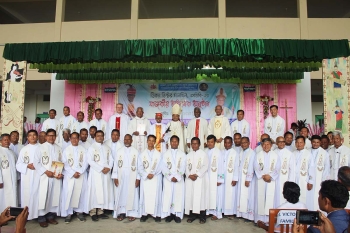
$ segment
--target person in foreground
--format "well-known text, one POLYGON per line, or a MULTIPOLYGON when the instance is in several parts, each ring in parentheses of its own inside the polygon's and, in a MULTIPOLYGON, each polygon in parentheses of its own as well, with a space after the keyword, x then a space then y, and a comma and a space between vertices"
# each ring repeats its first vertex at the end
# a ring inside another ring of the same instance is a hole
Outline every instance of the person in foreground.
MULTIPOLYGON (((6 225, 8 221, 9 221, 16 218, 15 230, 14 233, 21 233, 25 232, 25 226, 27 221, 28 215, 28 208, 26 205, 23 210, 17 217, 17 218, 13 216, 10 216, 10 207, 8 207, 1 213, 0 218, 0 226, 6 225)), ((1 229, 0 227, 0 231, 1 233, 1 229)))
MULTIPOLYGON (((314 228, 316 228, 322 233, 334 233, 336 232, 334 227, 330 219, 326 217, 322 212, 321 215, 321 225, 319 226, 314 226, 314 228)), ((296 219, 294 219, 294 221, 292 229, 292 233, 304 233, 304 225, 302 224, 298 224, 296 223, 296 219)), ((350 231, 344 231, 344 233, 348 232, 350 231)))

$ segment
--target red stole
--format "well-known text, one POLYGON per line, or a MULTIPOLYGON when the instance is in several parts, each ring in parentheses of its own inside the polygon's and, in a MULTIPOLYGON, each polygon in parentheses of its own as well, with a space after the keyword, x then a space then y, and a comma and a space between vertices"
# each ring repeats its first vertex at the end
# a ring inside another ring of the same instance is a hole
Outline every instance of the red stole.
POLYGON ((121 117, 116 117, 116 121, 115 128, 119 130, 120 130, 120 121, 121 117))
POLYGON ((199 129, 200 119, 196 119, 195 135, 195 137, 199 138, 199 129))

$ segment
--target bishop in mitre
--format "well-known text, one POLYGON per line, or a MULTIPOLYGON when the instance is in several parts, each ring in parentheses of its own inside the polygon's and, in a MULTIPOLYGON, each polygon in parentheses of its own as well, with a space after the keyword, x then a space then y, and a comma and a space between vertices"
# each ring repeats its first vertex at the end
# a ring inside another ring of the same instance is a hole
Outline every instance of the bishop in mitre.
POLYGON ((149 132, 150 128, 150 121, 145 117, 144 116, 144 112, 142 107, 138 107, 136 113, 136 117, 131 120, 128 127, 128 134, 132 135, 132 146, 137 150, 139 154, 143 152, 147 147, 147 136, 149 132))
POLYGON ((208 127, 208 135, 214 135, 216 138, 216 147, 221 150, 224 149, 224 143, 223 139, 227 136, 232 136, 229 123, 228 118, 222 115, 222 110, 223 110, 221 105, 217 105, 215 108, 216 116, 210 119, 208 127))
POLYGON ((138 217, 140 217, 139 206, 139 195, 140 175, 138 171, 138 158, 139 154, 137 150, 132 146, 132 137, 130 134, 126 134, 124 138, 124 146, 118 150, 115 158, 112 177, 115 187, 114 192, 115 196, 115 200, 114 213, 113 217, 118 219, 116 221, 123 221, 127 216, 129 221, 134 221, 138 217))
POLYGON ((86 206, 87 202, 87 186, 88 176, 87 169, 88 165, 86 153, 86 150, 83 146, 79 145, 79 135, 76 131, 70 135, 71 146, 70 144, 64 151, 62 161, 64 164, 63 176, 64 174, 63 185, 61 203, 61 216, 65 218, 65 223, 69 223, 71 220, 73 212, 77 213, 77 217, 80 221, 85 222, 85 218, 83 213, 88 213, 89 211, 86 206))
POLYGON ((179 104, 175 104, 172 108, 172 119, 167 125, 167 127, 168 129, 169 127, 171 136, 174 135, 178 136, 179 138, 179 149, 184 152, 186 152, 185 147, 184 125, 183 122, 180 121, 180 117, 182 110, 181 106, 179 104))
POLYGON ((173 135, 170 139, 170 149, 166 151, 163 156, 162 163, 163 185, 162 210, 162 218, 166 217, 166 222, 171 222, 173 219, 176 223, 180 223, 183 218, 184 213, 185 193, 185 186, 184 175, 186 167, 186 156, 184 152, 178 149, 179 143, 179 136, 173 135))
POLYGON ((185 214, 190 215, 187 221, 188 223, 192 223, 198 217, 202 225, 206 222, 206 211, 209 205, 209 183, 208 170, 209 164, 208 155, 204 151, 199 149, 200 145, 200 139, 195 137, 191 141, 192 150, 187 156, 186 172, 185 189, 185 214))

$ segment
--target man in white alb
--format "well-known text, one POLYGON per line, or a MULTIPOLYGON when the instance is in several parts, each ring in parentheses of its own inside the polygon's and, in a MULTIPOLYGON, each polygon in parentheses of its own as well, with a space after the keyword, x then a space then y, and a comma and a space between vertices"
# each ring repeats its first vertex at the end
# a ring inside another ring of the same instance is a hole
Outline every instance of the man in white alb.
POLYGON ((150 134, 156 136, 156 140, 155 149, 162 154, 164 154, 165 153, 167 149, 166 147, 166 143, 168 140, 168 135, 170 135, 170 131, 169 133, 166 133, 167 128, 165 124, 161 123, 162 121, 162 113, 156 113, 155 116, 156 123, 150 126, 150 134))
POLYGON ((227 136, 231 136, 231 131, 228 119, 224 116, 222 114, 222 106, 218 104, 215 108, 216 116, 210 119, 210 121, 208 127, 208 135, 214 135, 216 138, 216 147, 221 150, 224 149, 224 144, 223 139, 227 136))
POLYGON ((350 166, 350 148, 344 145, 343 144, 344 138, 341 132, 339 131, 334 131, 333 134, 333 139, 334 145, 329 151, 331 172, 331 179, 338 180, 337 174, 340 167, 345 166, 350 166))
POLYGON ((62 138, 62 139, 59 144, 61 146, 62 152, 70 145, 71 145, 70 139, 70 135, 71 133, 70 129, 66 128, 65 128, 61 130, 62 138))
POLYGON ((107 130, 108 137, 105 139, 109 139, 110 136, 113 129, 118 129, 120 133, 120 139, 121 137, 123 141, 124 140, 124 136, 127 134, 129 122, 129 116, 123 113, 123 104, 119 103, 117 104, 116 105, 116 113, 109 118, 107 130))
POLYGON ((16 162, 16 158, 13 151, 9 149, 10 143, 10 134, 2 134, 1 137, 0 158, 0 162, 1 166, 0 167, 0 212, 3 212, 8 206, 17 207, 18 202, 17 193, 17 179, 16 162))
POLYGON ((113 217, 118 219, 116 221, 122 221, 127 217, 129 221, 134 221, 136 217, 140 217, 139 208, 139 196, 140 176, 138 170, 138 158, 139 154, 137 150, 132 146, 132 137, 129 133, 124 136, 124 146, 120 149, 118 151, 115 158, 113 170, 112 177, 115 186, 114 190, 115 200, 114 213, 113 217))
POLYGON ((163 156, 162 163, 163 185, 162 210, 162 218, 166 217, 166 222, 170 222, 173 220, 177 223, 181 223, 181 219, 183 219, 184 212, 185 194, 185 186, 184 175, 186 167, 186 156, 184 152, 178 149, 179 141, 179 136, 173 135, 170 139, 170 149, 166 151, 163 156))
POLYGON ((96 126, 97 130, 102 130, 105 134, 107 131, 107 125, 108 125, 106 121, 103 119, 102 118, 103 112, 102 114, 102 109, 98 109, 100 108, 96 109, 95 110, 95 119, 91 120, 89 124, 90 129, 92 125, 93 126, 96 126))
POLYGON ((57 141, 61 144, 63 140, 63 136, 62 133, 63 129, 69 129, 71 132, 73 128, 73 125, 76 120, 70 113, 70 108, 67 106, 66 105, 63 109, 63 116, 59 119, 60 127, 59 132, 57 132, 59 136, 59 141, 57 141))
POLYGON ((88 137, 88 130, 84 128, 80 130, 80 138, 79 145, 83 146, 87 151, 91 145, 92 144, 87 141, 88 137))
POLYGON ((290 152, 294 152, 296 148, 295 149, 295 145, 293 135, 291 132, 287 131, 284 135, 285 143, 285 148, 289 150, 290 152))
POLYGON ((285 120, 281 117, 278 114, 278 106, 276 105, 271 105, 270 107, 270 111, 271 115, 265 119, 264 124, 264 133, 268 134, 273 141, 274 142, 275 142, 277 137, 279 136, 283 136, 285 132, 285 120))
POLYGON ((56 116, 56 110, 54 109, 50 109, 49 112, 49 119, 46 119, 43 123, 42 128, 41 130, 45 132, 49 129, 53 129, 58 133, 60 129, 60 124, 59 120, 55 118, 56 116))
POLYGON ((84 113, 81 111, 80 110, 77 114, 77 118, 75 122, 73 124, 72 128, 72 132, 75 132, 80 133, 80 130, 85 128, 86 129, 88 130, 89 128, 89 123, 85 122, 84 119, 84 113))
POLYGON ((89 135, 87 141, 91 144, 93 144, 95 141, 95 134, 97 131, 97 127, 95 126, 90 126, 89 131, 89 135))
MULTIPOLYGON (((195 118, 191 119, 188 124, 187 127, 187 137, 186 135, 187 148, 190 149, 190 142, 193 137, 198 137, 201 141, 202 142, 206 142, 206 138, 208 135, 208 124, 207 120, 202 117, 201 116, 201 112, 200 108, 196 107, 195 109, 194 107, 194 114, 195 118)), ((206 146, 206 143, 202 143, 200 147, 203 151, 206 146)))
POLYGON ((145 117, 144 116, 144 112, 142 107, 138 107, 136 111, 136 117, 130 121, 129 125, 128 126, 128 134, 132 135, 133 139, 132 142, 132 146, 136 149, 137 149, 139 154, 143 152, 147 147, 147 136, 149 132, 150 128, 150 121, 145 117))
POLYGON ((23 145, 18 143, 19 141, 19 132, 17 131, 12 131, 10 134, 10 141, 11 143, 9 148, 15 153, 16 157, 17 160, 19 154, 21 150, 24 146, 23 145))
POLYGON ((234 144, 233 148, 234 148, 237 154, 238 155, 239 155, 242 149, 241 146, 241 139, 242 137, 240 133, 235 133, 233 136, 233 140, 234 144))
POLYGON ((121 141, 118 139, 120 139, 120 135, 119 130, 115 129, 113 129, 111 133, 111 135, 110 139, 107 140, 103 143, 110 147, 112 151, 113 158, 114 160, 117 153, 118 150, 123 147, 123 145, 121 141))
MULTIPOLYGON (((263 151, 262 142, 264 139, 269 138, 271 137, 267 134, 265 133, 261 135, 260 138, 260 142, 259 147, 258 145, 255 149, 255 154, 257 154, 262 151, 263 151)), ((272 144, 272 146, 271 150, 274 150, 276 148, 276 144, 272 144)))
POLYGON ((184 126, 183 122, 180 121, 180 116, 182 112, 182 109, 180 105, 179 104, 175 104, 172 108, 172 119, 167 125, 167 127, 168 129, 169 127, 171 136, 175 135, 179 137, 179 149, 184 152, 186 152, 186 149, 185 144, 186 144, 184 132, 184 126))
POLYGON ((242 137, 250 137, 250 124, 244 118, 244 111, 242 110, 238 110, 237 113, 237 120, 231 123, 231 127, 232 135, 233 135, 236 133, 240 133, 242 137))
POLYGON ((303 136, 305 139, 305 149, 310 150, 311 150, 312 146, 311 142, 308 137, 309 137, 309 129, 306 127, 302 127, 300 131, 300 136, 303 136))

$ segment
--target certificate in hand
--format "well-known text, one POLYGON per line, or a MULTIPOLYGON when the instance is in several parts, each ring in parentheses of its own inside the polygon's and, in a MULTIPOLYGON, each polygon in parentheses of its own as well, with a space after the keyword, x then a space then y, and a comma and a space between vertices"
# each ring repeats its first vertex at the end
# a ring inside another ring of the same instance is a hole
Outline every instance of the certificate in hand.
POLYGON ((144 136, 145 134, 144 135, 146 125, 144 124, 138 124, 137 127, 137 131, 139 132, 139 136, 144 136))

